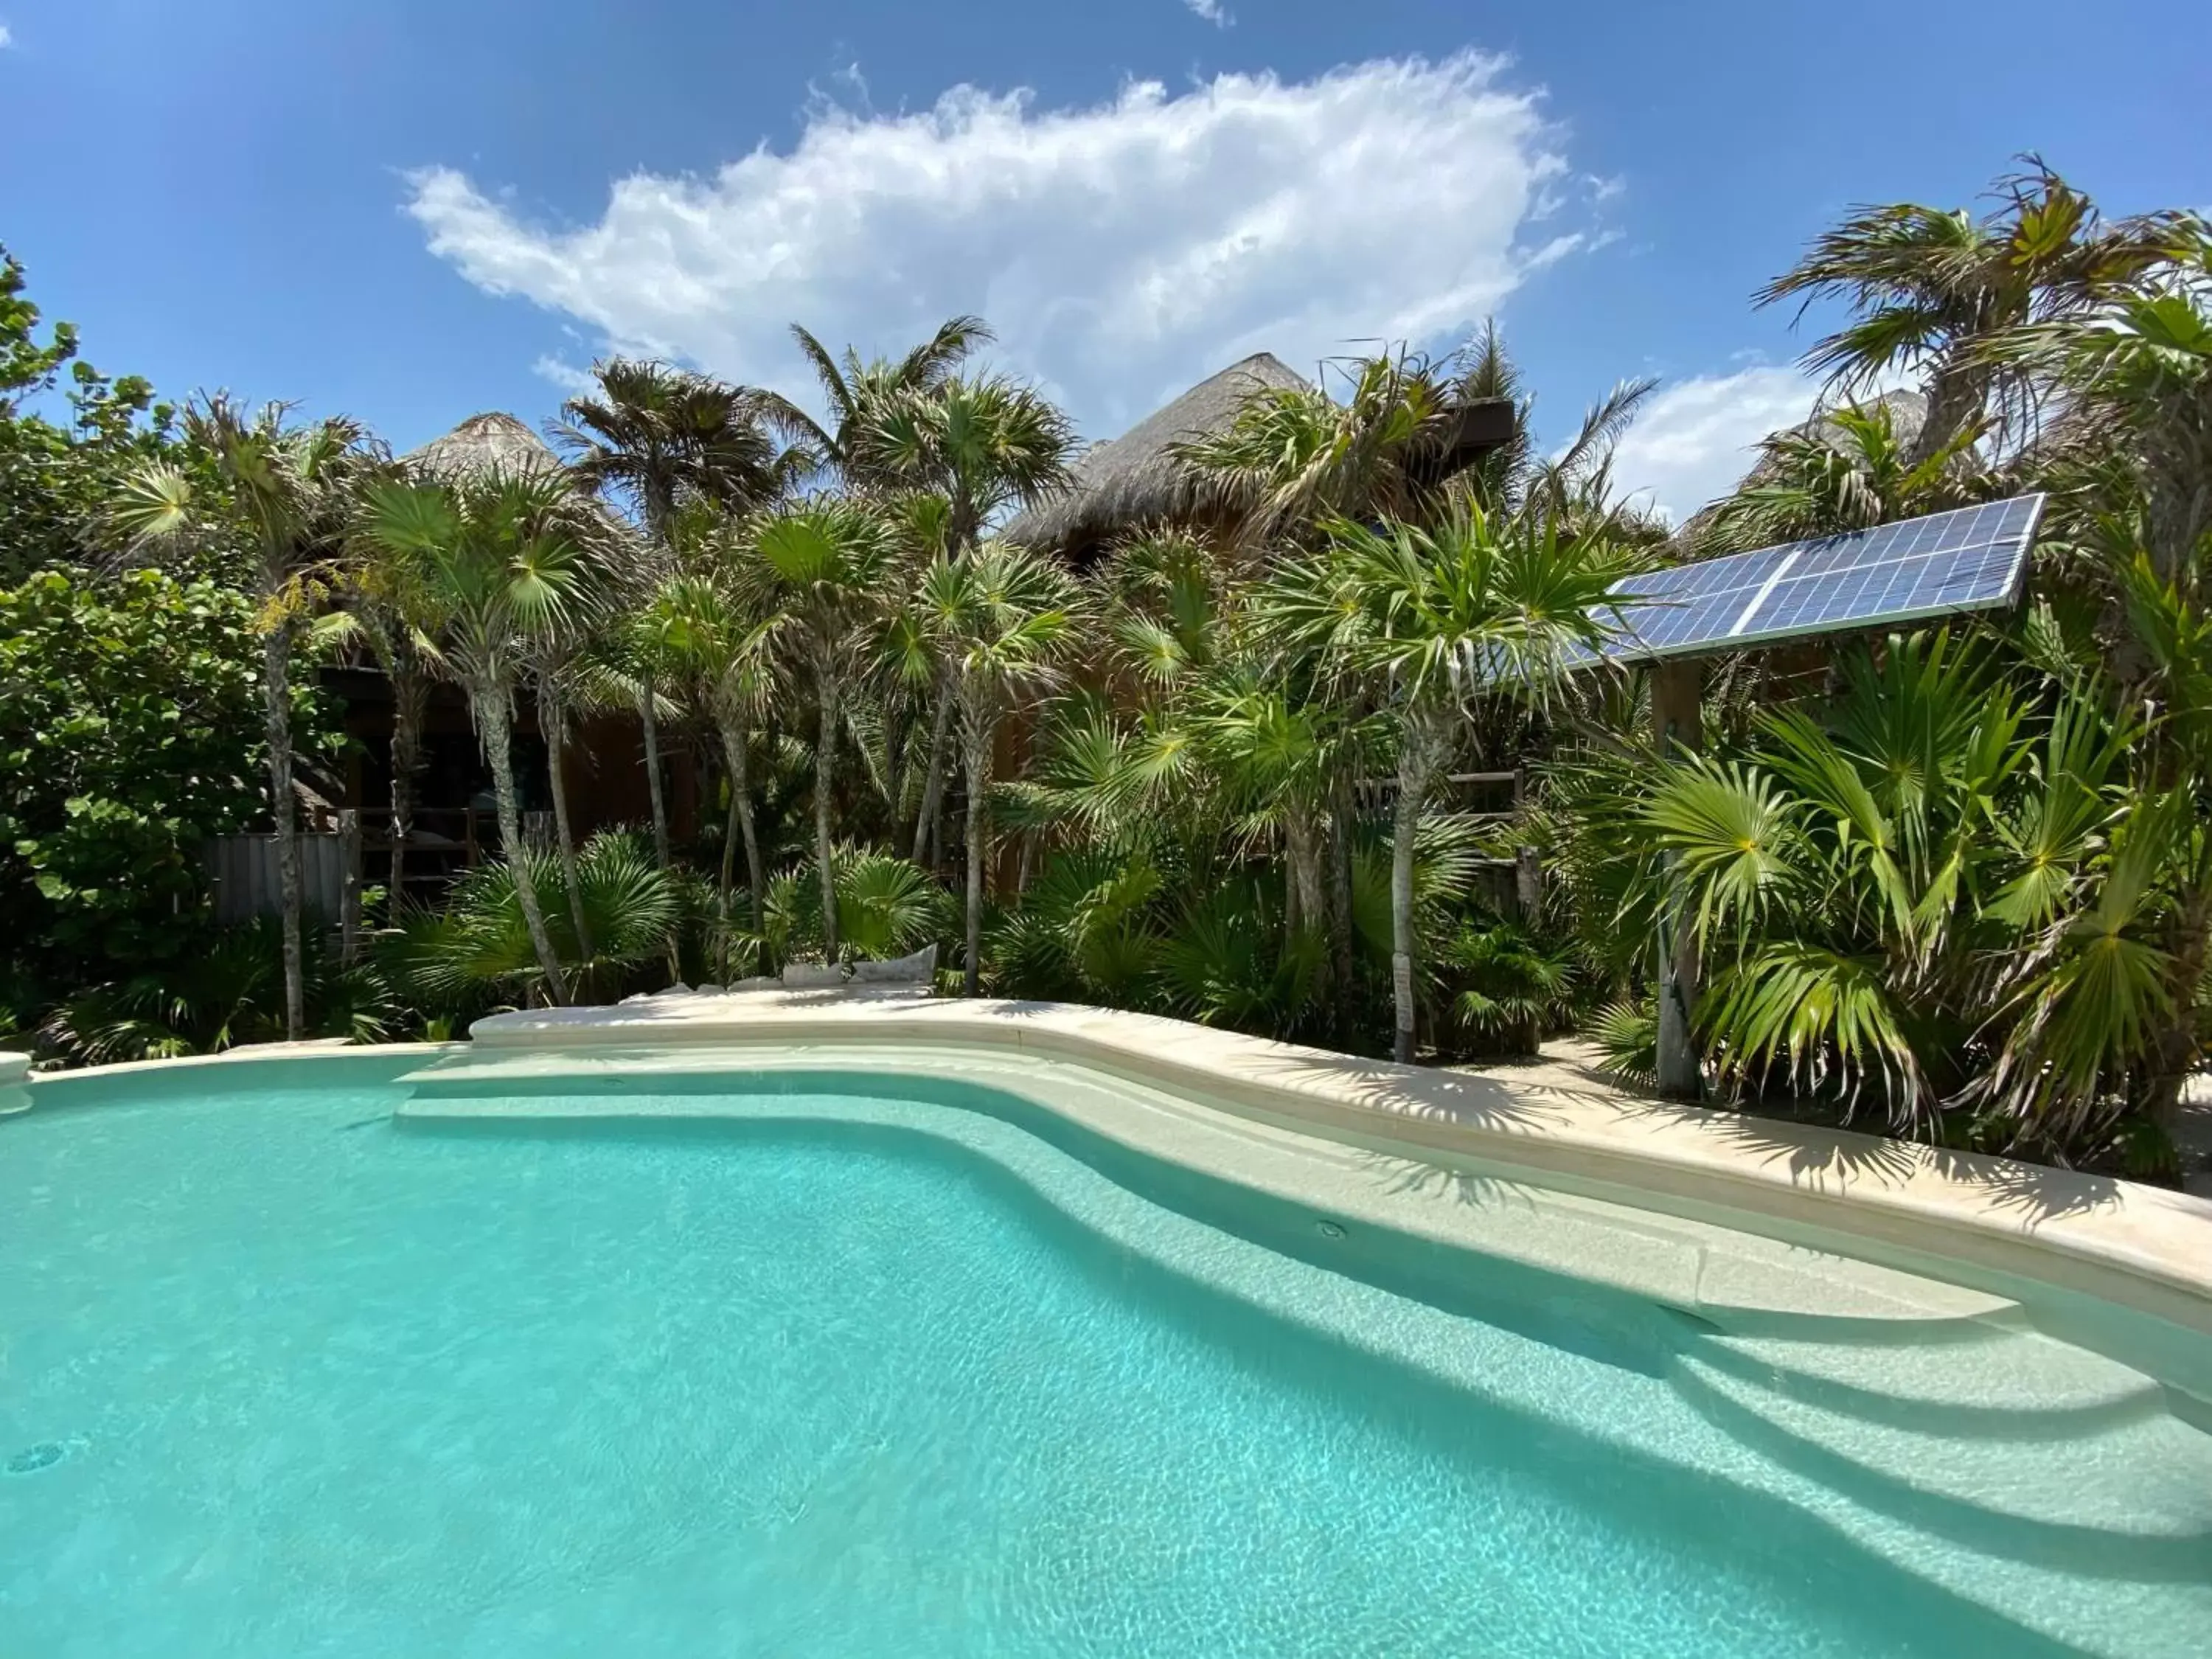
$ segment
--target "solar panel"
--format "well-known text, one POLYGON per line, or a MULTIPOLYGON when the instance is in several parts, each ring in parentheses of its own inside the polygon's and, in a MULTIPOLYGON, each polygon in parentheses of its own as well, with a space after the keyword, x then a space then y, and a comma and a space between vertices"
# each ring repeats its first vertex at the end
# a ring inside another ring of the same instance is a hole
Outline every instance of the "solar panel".
POLYGON ((1609 660, 1632 661, 1721 652, 1778 641, 2004 606, 2017 596, 2044 496, 2033 494, 1855 532, 1644 573, 1618 585, 1617 635, 1598 653, 1609 660))

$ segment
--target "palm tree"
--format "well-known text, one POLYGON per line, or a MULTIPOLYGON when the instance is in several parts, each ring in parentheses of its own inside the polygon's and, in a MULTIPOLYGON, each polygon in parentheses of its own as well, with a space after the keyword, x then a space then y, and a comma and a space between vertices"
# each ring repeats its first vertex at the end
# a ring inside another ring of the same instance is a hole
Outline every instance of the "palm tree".
POLYGON ((1852 311, 1852 323, 1817 343, 1806 360, 1841 391, 1863 393, 1880 375, 1901 368, 1920 371, 1929 395, 1926 420, 1903 459, 1911 469, 1943 452, 1986 416, 2007 439, 2023 434, 2036 409, 2036 381, 1982 349, 2013 328, 2075 316, 2170 257, 2180 215, 2154 214, 2107 225, 2087 198, 2032 155, 2021 173, 1997 181, 1996 210, 1978 218, 1965 209, 1945 210, 1911 203, 1861 207, 1814 240, 1799 263, 1758 292, 1758 305, 1796 301, 1842 300, 1852 311))
MULTIPOLYGON (((927 514, 928 528, 915 540, 925 554, 939 550, 956 562, 971 554, 992 519, 1008 507, 1030 505, 1068 486, 1074 431, 1064 413, 1037 391, 1005 376, 942 378, 884 400, 872 422, 854 435, 854 465, 883 486, 943 507, 927 514)), ((939 673, 915 843, 918 861, 940 796, 946 744, 957 698, 949 666, 939 673)))
POLYGON ((1328 520, 1421 521, 1443 511, 1455 486, 1492 507, 1503 506, 1505 484, 1518 477, 1528 452, 1524 403, 1493 328, 1464 353, 1440 362, 1400 349, 1340 365, 1341 394, 1324 381, 1310 386, 1261 389, 1249 398, 1228 428, 1172 445, 1170 453, 1187 471, 1195 499, 1238 526, 1245 548, 1314 544, 1328 520))
POLYGON ((991 520, 1005 508, 1030 505, 1068 486, 1075 444, 1073 428, 1064 412, 1036 389, 1002 374, 953 378, 892 398, 854 440, 854 459, 869 474, 903 489, 934 491, 951 503, 946 538, 956 553, 973 547, 991 520))
POLYGON ((407 877, 405 860, 412 830, 416 787, 424 763, 422 740, 430 689, 429 669, 415 642, 421 619, 405 615, 404 594, 384 561, 374 554, 349 559, 349 604, 358 620, 358 632, 387 679, 393 698, 392 730, 390 744, 390 896, 394 907, 405 900, 407 877))
POLYGON ((835 769, 842 698, 872 662, 879 659, 878 626, 892 609, 895 544, 884 516, 854 499, 818 498, 758 520, 744 532, 757 561, 751 575, 759 584, 766 641, 782 659, 790 676, 809 684, 817 720, 813 791, 816 846, 828 959, 835 962, 839 944, 832 855, 835 769))
POLYGON ((594 954, 567 788, 566 767, 572 713, 586 700, 592 671, 588 655, 594 632, 586 617, 573 611, 568 618, 546 627, 531 641, 529 655, 540 734, 546 746, 548 781, 568 905, 582 960, 589 961, 594 954))
POLYGON ((702 497, 740 512, 780 499, 803 481, 817 463, 805 449, 778 445, 769 422, 779 403, 771 395, 659 362, 613 358, 593 365, 600 392, 566 401, 552 433, 585 488, 625 496, 656 542, 662 539, 678 507, 688 498, 702 497))
POLYGON ((974 349, 994 338, 988 325, 979 317, 962 315, 947 319, 932 337, 895 362, 880 358, 863 362, 849 346, 840 362, 811 332, 794 323, 791 331, 820 386, 829 411, 826 425, 776 393, 763 394, 769 415, 849 486, 864 489, 890 483, 874 465, 878 458, 868 451, 867 437, 894 403, 909 397, 933 395, 974 349))
POLYGON ((1318 651, 1344 680, 1371 698, 1395 727, 1398 776, 1392 839, 1391 907, 1395 1058, 1410 1061, 1415 1048, 1418 947, 1414 923, 1414 841, 1433 781, 1457 745, 1471 699, 1545 697, 1572 650, 1601 644, 1622 560, 1603 538, 1564 538, 1557 523, 1495 517, 1470 504, 1456 507, 1432 531, 1387 523, 1380 531, 1339 519, 1329 525, 1327 547, 1285 564, 1264 586, 1257 602, 1267 628, 1292 649, 1318 651))
POLYGON ((1989 341, 1979 356, 1990 370, 2025 374, 2060 390, 2082 420, 2115 440, 2142 501, 2149 560, 2158 580, 2197 586, 2212 579, 2212 556, 2205 543, 2212 525, 2212 222, 2190 216, 2159 216, 2166 257, 2146 266, 2132 286, 2114 285, 2100 303, 2079 308, 2063 318, 2024 325, 1989 341))
POLYGON ((2124 803, 2125 759, 2138 734, 2107 718, 2094 682, 2032 699, 1993 671, 1991 654, 1964 649, 1941 634, 1892 638, 1880 656, 1863 647, 1843 659, 1841 692, 1826 708, 1787 708, 1761 715, 1746 753, 1655 769, 1646 800, 1629 815, 1678 858, 1686 908, 1715 970, 1698 1012, 1724 1076, 1835 1091, 1847 1103, 1871 1095, 1898 1129, 1927 1131, 1942 1110, 1964 1103, 2011 1127, 2011 1141, 2087 1151, 2125 1093, 2126 1072, 2160 1004, 2141 911, 2112 901, 2146 884, 2103 877, 2130 862, 2149 826, 2124 803))
POLYGON ((2158 222, 2169 233, 2170 258, 2090 309, 2020 328, 1990 343, 1986 356, 2008 371, 2028 374, 2055 387, 2113 460, 2123 498, 2094 524, 2090 538, 2122 620, 2114 654, 2133 702, 2155 711, 2138 753, 2140 807, 2144 867, 2124 869, 2136 892, 2113 879, 2114 904, 2131 921, 2140 908, 2157 917, 2165 1012, 2154 1042, 2156 1065, 2147 1104, 2158 1121, 2169 1123, 2201 1052, 2201 1005, 2212 959, 2212 833, 2201 806, 2212 794, 2212 223, 2185 214, 2158 222))
MULTIPOLYGON (((1462 350, 1442 362, 1399 350, 1345 364, 1334 384, 1261 392, 1248 399, 1226 429, 1174 446, 1195 500, 1237 525, 1243 552, 1271 556, 1323 546, 1332 521, 1426 523, 1451 515, 1456 503, 1471 503, 1494 521, 1524 510, 1557 522, 1564 540, 1651 541, 1658 532, 1611 497, 1611 449, 1653 388, 1650 380, 1623 382, 1589 412, 1575 440, 1556 458, 1540 459, 1529 433, 1530 399, 1493 324, 1462 350)), ((1274 657, 1274 672, 1304 688, 1298 702, 1323 717, 1335 736, 1309 757, 1308 782, 1326 794, 1328 835, 1314 852, 1330 869, 1327 910, 1338 988, 1351 983, 1355 744, 1353 710, 1340 698, 1313 701, 1315 662, 1293 652, 1274 657)))
POLYGON ((762 620, 747 609, 758 584, 739 584, 727 568, 710 568, 667 579, 635 623, 672 684, 683 689, 687 701, 707 717, 719 736, 732 795, 720 863, 718 894, 726 927, 736 850, 741 838, 745 854, 753 930, 757 936, 767 929, 767 874, 752 806, 750 754, 752 727, 765 694, 768 658, 761 647, 762 620))
POLYGON ((586 601, 590 575, 590 545, 605 528, 566 478, 539 474, 495 475, 468 480, 379 483, 368 489, 360 522, 362 539, 405 560, 420 607, 437 627, 424 642, 434 660, 461 685, 493 775, 501 837, 533 949, 550 998, 557 1005, 568 1001, 567 977, 548 930, 522 835, 511 743, 515 694, 538 640, 574 621, 586 601))
POLYGON ((1155 781, 1173 776, 1172 788, 1186 793, 1191 787, 1169 751, 1185 750, 1218 779, 1226 804, 1257 837, 1281 837, 1288 877, 1283 920, 1287 934, 1324 929, 1329 920, 1323 861, 1333 783, 1350 726, 1345 705, 1320 693, 1306 661, 1269 652, 1254 637, 1243 592, 1231 564, 1195 538, 1180 533, 1156 533, 1135 538, 1119 550, 1104 572, 1111 668, 1152 718, 1146 739, 1133 752, 1132 775, 1122 783, 1152 808, 1155 781))
MULTIPOLYGON (((931 843, 939 828, 945 763, 956 706, 953 616, 945 607, 957 602, 958 586, 942 574, 950 559, 951 503, 940 495, 922 492, 898 496, 893 505, 907 574, 884 628, 882 669, 896 691, 918 701, 931 712, 923 757, 923 781, 915 815, 910 861, 924 867, 929 863, 931 843)), ((903 793, 894 790, 893 811, 903 802, 903 793)))
POLYGON ((191 404, 183 420, 183 440, 212 462, 215 483, 169 462, 152 462, 126 477, 114 508, 115 520, 134 549, 183 542, 238 556, 248 562, 264 642, 264 690, 273 817, 279 866, 287 1035, 295 1041, 305 1035, 305 997, 301 939, 302 902, 290 717, 292 654, 309 621, 329 592, 346 518, 356 491, 386 462, 383 453, 359 423, 337 416, 305 425, 287 425, 285 405, 270 404, 251 415, 221 396, 191 404))
MULTIPOLYGON (((421 1003, 464 1009, 482 1006, 489 992, 526 982, 542 969, 520 897, 524 878, 536 890, 563 878, 546 849, 522 848, 519 859, 481 865, 459 878, 443 911, 415 913, 380 950, 386 970, 421 1003)), ((678 879, 656 865, 642 836, 617 830, 596 833, 579 851, 576 871, 583 896, 580 913, 593 944, 587 951, 580 936, 563 939, 558 914, 547 921, 556 943, 573 951, 572 988, 587 986, 600 996, 616 992, 625 980, 675 948, 686 908, 678 879)))
MULTIPOLYGON (((645 529, 647 539, 629 582, 634 604, 642 605, 678 562, 669 538, 672 523, 684 501, 702 498, 738 513, 773 503, 803 482, 817 462, 805 447, 779 447, 769 428, 784 413, 781 399, 659 362, 614 359, 593 365, 599 393, 568 399, 551 432, 585 488, 627 498, 645 529)), ((665 868, 671 852, 653 680, 649 671, 641 682, 637 702, 644 748, 656 854, 665 868)))
POLYGON ((942 561, 931 573, 931 580, 946 589, 940 605, 957 653, 954 687, 958 703, 966 781, 965 993, 972 997, 980 991, 981 938, 988 795, 998 730, 1017 697, 1034 696, 1059 680, 1062 659, 1073 642, 1081 594, 1073 579, 1057 565, 1010 544, 992 542, 957 560, 942 561))
POLYGON ((1298 694, 1288 679, 1256 672, 1256 664, 1245 663, 1210 680, 1195 699, 1200 739, 1236 800, 1253 819, 1273 824, 1281 835, 1287 880, 1284 923, 1289 933, 1327 926, 1328 905, 1323 864, 1324 836, 1345 724, 1343 706, 1298 694))

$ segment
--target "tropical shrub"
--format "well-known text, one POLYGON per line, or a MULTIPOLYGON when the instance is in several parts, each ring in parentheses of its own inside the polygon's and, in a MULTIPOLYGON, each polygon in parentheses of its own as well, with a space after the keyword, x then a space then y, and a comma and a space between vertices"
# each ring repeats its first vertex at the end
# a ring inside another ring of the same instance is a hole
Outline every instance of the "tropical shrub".
MULTIPOLYGON (((896 854, 843 843, 831 848, 839 953, 847 959, 884 959, 908 954, 932 942, 949 939, 955 931, 956 910, 952 897, 928 872, 896 854)), ((820 954, 826 949, 817 863, 787 871, 769 883, 764 959, 780 962, 799 954, 820 954)))
MULTIPOLYGON (((259 642, 248 599, 206 580, 179 581, 148 569, 100 581, 50 569, 0 592, 0 930, 6 955, 32 977, 61 988, 156 968, 199 949, 213 924, 200 848, 210 837, 243 830, 267 811, 259 642)), ((328 752, 337 742, 331 704, 301 686, 291 694, 297 730, 312 747, 328 752)))
MULTIPOLYGON (((277 920, 267 917, 215 930, 204 937, 190 958, 77 989, 53 1008, 31 1037, 41 1049, 56 1059, 100 1064, 216 1053, 242 1043, 284 1038, 282 944, 277 920)), ((381 976, 368 963, 342 963, 325 935, 312 932, 306 938, 307 1029, 315 1035, 364 1042, 383 1042, 394 1034, 403 1017, 381 976)))
POLYGON ((1715 1071, 1731 1087, 1835 1098, 1846 1114, 1869 1109, 1896 1127, 2005 1146, 2081 1145, 2109 1133, 2138 1086, 2144 1034, 2162 1007, 2153 945, 2141 935, 2146 849, 2164 832, 2162 810, 2126 790, 2130 725, 2113 719, 2096 686, 2050 688, 1939 631, 1845 653, 1839 691, 1826 705, 1771 710, 1741 752, 1705 756, 1662 773, 1636 809, 1647 834, 1679 857, 1686 916, 1704 947, 1708 976, 1698 1012, 1715 1071))
POLYGON ((72 324, 56 323, 43 343, 37 337, 40 308, 27 297, 24 268, 0 246, 0 586, 13 586, 42 568, 83 565, 99 549, 99 532, 118 478, 131 468, 154 459, 177 458, 171 406, 155 403, 151 385, 140 376, 106 376, 78 357, 78 336, 72 324), (67 367, 65 424, 35 412, 59 385, 67 367))
MULTIPOLYGON (((612 1000, 636 988, 665 957, 700 898, 655 861, 650 845, 633 831, 605 831, 592 837, 578 853, 576 904, 546 909, 541 925, 566 971, 596 1001, 612 1000), (581 949, 575 931, 578 914, 589 933, 591 951, 581 949)), ((540 957, 508 860, 481 865, 461 878, 443 912, 405 915, 380 955, 396 985, 414 1000, 451 1018, 490 992, 526 998, 536 992, 542 977, 540 957)), ((544 892, 561 891, 562 875, 557 850, 526 846, 520 857, 544 892)))
POLYGON ((1575 1008, 1575 965, 1570 951, 1545 945, 1519 923, 1470 916, 1441 943, 1431 965, 1437 1046, 1450 1052, 1535 1054, 1543 1038, 1568 1024, 1575 1008))

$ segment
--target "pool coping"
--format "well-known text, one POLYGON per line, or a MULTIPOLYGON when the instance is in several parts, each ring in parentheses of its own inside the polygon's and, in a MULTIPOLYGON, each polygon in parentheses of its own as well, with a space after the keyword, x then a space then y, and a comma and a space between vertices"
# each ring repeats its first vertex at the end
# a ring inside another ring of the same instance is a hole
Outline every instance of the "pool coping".
POLYGON ((989 1000, 878 1000, 841 993, 666 994, 609 1007, 517 1011, 477 1021, 466 1055, 666 1045, 701 1046, 805 1042, 963 1043, 1074 1061, 1337 1141, 1454 1158, 1523 1173, 1540 1182, 1661 1212, 1850 1242, 1880 1256, 1950 1263, 2075 1291, 2212 1334, 2212 1201, 2137 1183, 1864 1134, 1640 1097, 1595 1085, 1442 1072, 1280 1042, 1164 1018, 1065 1004, 989 1000))

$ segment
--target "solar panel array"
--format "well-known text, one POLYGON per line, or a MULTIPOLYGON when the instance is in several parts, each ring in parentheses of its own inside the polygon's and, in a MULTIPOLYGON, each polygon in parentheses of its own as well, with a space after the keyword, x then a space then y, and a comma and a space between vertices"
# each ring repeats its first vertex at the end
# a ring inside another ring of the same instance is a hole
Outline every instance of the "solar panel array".
POLYGON ((1632 661, 1722 652, 1776 641, 2004 606, 2016 598, 2045 497, 2033 495, 1638 574, 1620 583, 1616 635, 1599 653, 1610 660, 1632 661))

